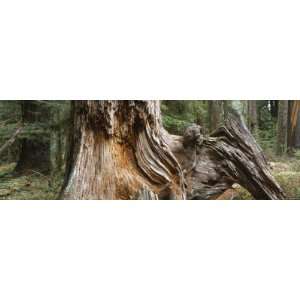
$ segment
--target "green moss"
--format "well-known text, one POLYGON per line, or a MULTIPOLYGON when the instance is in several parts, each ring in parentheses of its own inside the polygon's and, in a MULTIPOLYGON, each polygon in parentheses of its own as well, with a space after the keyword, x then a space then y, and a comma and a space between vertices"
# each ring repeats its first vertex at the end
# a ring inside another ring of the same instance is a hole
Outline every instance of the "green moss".
POLYGON ((253 196, 245 189, 243 187, 239 186, 236 190, 238 194, 237 195, 234 200, 253 200, 253 196))
POLYGON ((43 199, 48 200, 53 199, 57 199, 58 194, 63 178, 62 174, 58 174, 54 177, 40 175, 36 173, 31 175, 21 176, 15 177, 12 173, 16 164, 8 164, 0 166, 0 200, 36 200, 43 199))
POLYGON ((281 172, 277 174, 274 174, 275 178, 286 194, 288 199, 295 199, 300 200, 300 172, 289 171, 287 172, 281 172))

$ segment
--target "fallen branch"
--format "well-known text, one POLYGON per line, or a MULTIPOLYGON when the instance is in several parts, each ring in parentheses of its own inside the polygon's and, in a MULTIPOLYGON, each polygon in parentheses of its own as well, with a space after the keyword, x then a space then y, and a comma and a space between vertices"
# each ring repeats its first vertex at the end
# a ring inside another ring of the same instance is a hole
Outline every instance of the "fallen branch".
POLYGON ((8 122, 10 120, 5 120, 1 122, 0 123, 0 128, 4 127, 8 122))
POLYGON ((5 143, 4 144, 0 149, 0 155, 10 146, 14 143, 17 137, 21 132, 24 127, 22 126, 18 128, 17 129, 10 139, 5 143))
POLYGON ((214 132, 208 137, 202 136, 200 126, 194 125, 188 128, 183 137, 168 135, 168 142, 169 146, 179 162, 184 172, 187 185, 187 199, 217 199, 224 196, 224 192, 232 188, 233 183, 238 183, 250 192, 255 199, 285 199, 285 194, 272 175, 267 161, 261 149, 240 118, 230 115, 225 124, 214 132))

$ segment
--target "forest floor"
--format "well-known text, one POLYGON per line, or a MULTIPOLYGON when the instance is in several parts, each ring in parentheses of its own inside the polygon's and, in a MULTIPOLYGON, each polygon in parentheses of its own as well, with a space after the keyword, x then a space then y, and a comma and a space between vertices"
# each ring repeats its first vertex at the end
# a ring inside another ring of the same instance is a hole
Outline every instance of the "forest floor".
MULTIPOLYGON (((293 199, 300 200, 300 159, 292 158, 293 159, 283 159, 276 161, 270 162, 271 170, 273 175, 281 187, 284 191, 286 195, 287 199, 293 199)), ((235 191, 235 199, 253 199, 249 192, 240 186, 236 186, 235 191)))
POLYGON ((15 162, 10 164, 0 165, 0 201, 5 199, 10 200, 14 199, 17 200, 37 200, 41 199, 50 200, 57 199, 60 185, 62 181, 62 176, 59 178, 55 178, 41 174, 36 172, 32 172, 22 176, 16 176, 12 173, 15 167, 15 162))
MULTIPOLYGON (((6 164, 0 165, 0 201, 5 199, 9 200, 14 199, 19 200, 28 199, 33 200, 44 199, 46 200, 57 199, 60 187, 62 183, 63 176, 60 174, 55 177, 51 176, 45 176, 39 173, 35 172, 30 173, 23 176, 16 176, 12 173, 16 165, 12 163, 10 164, 6 164)), ((300 200, 300 159, 287 159, 281 161, 271 162, 272 173, 285 192, 288 199, 296 199, 300 200)), ((253 199, 251 195, 244 189, 238 185, 234 185, 234 188, 221 199, 253 199)))

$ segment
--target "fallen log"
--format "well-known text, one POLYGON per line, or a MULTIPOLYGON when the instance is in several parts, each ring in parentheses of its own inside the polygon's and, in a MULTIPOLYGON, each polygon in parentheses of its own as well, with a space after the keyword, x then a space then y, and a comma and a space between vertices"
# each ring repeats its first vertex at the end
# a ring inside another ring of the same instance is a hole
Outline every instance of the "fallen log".
POLYGON ((171 149, 182 167, 187 187, 187 199, 216 199, 222 195, 226 190, 230 189, 234 183, 238 183, 250 192, 255 199, 284 199, 285 196, 282 190, 272 175, 266 159, 261 149, 241 119, 230 113, 224 125, 207 137, 203 136, 201 127, 197 125, 193 125, 186 129, 184 136, 174 136, 170 135, 166 138, 171 149))

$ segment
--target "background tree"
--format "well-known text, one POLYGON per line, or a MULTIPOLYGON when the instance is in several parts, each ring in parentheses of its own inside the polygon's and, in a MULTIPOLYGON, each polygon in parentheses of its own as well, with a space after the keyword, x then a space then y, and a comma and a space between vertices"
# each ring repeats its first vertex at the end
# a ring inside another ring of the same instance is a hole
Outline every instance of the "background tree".
POLYGON ((276 119, 278 117, 279 101, 277 100, 269 100, 270 106, 270 108, 271 116, 276 119))
POLYGON ((250 131, 250 132, 256 136, 257 134, 258 119, 257 116, 257 109, 256 100, 248 100, 247 103, 247 109, 248 109, 247 113, 248 121, 247 125, 250 131))
POLYGON ((15 169, 16 173, 21 174, 30 171, 36 171, 47 174, 50 170, 50 132, 47 127, 47 122, 50 118, 48 106, 42 101, 37 101, 25 100, 21 102, 22 124, 27 127, 27 134, 29 131, 30 135, 22 138, 20 145, 20 152, 18 161, 15 169))
POLYGON ((277 146, 276 151, 277 155, 282 155, 286 152, 287 148, 287 144, 288 124, 288 101, 282 100, 280 100, 278 104, 278 112, 277 133, 277 146))
POLYGON ((229 115, 230 108, 232 108, 233 102, 232 100, 225 100, 223 101, 224 115, 224 119, 226 119, 229 115))
POLYGON ((288 136, 288 145, 289 149, 300 149, 300 100, 290 100, 289 103, 289 113, 288 136))
POLYGON ((223 110, 223 101, 219 100, 215 100, 217 101, 208 101, 208 110, 209 124, 209 128, 210 132, 214 131, 216 129, 221 125, 223 118, 224 111, 223 110))
POLYGON ((49 125, 51 129, 51 148, 50 146, 51 152, 50 154, 51 158, 51 167, 52 173, 56 174, 56 173, 64 170, 65 162, 65 157, 68 147, 69 147, 68 142, 69 130, 70 132, 71 117, 70 113, 71 109, 71 101, 51 101, 51 103, 48 103, 50 110, 51 117, 49 125))
POLYGON ((21 127, 21 108, 20 101, 0 101, 0 143, 2 150, 0 154, 0 162, 4 163, 5 162, 10 163, 15 162, 19 152, 19 137, 21 132, 17 130, 21 127), (9 147, 3 147, 11 138, 11 136, 15 138, 9 143, 9 147), (19 134, 15 135, 16 131, 19 134))

